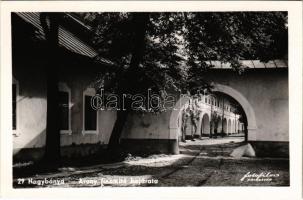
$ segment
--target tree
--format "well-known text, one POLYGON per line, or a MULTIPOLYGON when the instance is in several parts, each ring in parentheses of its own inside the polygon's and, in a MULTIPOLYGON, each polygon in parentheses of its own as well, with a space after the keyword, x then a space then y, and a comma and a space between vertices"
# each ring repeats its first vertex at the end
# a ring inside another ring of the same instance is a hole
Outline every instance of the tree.
MULTIPOLYGON (((94 33, 93 42, 99 50, 100 54, 113 60, 120 66, 112 75, 113 83, 110 87, 120 95, 127 94, 144 93, 148 89, 164 98, 167 90, 181 91, 193 95, 199 90, 211 91, 210 84, 204 81, 204 72, 213 66, 205 61, 218 60, 225 63, 230 63, 232 68, 241 72, 242 68, 240 59, 259 59, 263 61, 276 58, 280 58, 287 54, 287 12, 186 12, 170 13, 165 13, 86 13, 78 14, 87 24, 93 27, 94 33)), ((118 110, 117 117, 109 143, 109 148, 113 150, 118 146, 122 130, 128 115, 131 111, 129 101, 125 111, 118 110)), ((157 113, 166 109, 154 109, 148 110, 144 106, 140 112, 150 112, 157 113)))
MULTIPOLYGON (((134 28, 134 36, 137 40, 134 40, 134 45, 131 51, 131 55, 132 55, 128 69, 123 76, 118 81, 118 95, 122 99, 124 94, 135 94, 138 90, 136 89, 137 84, 136 80, 140 78, 140 70, 139 65, 143 59, 145 48, 145 41, 147 25, 149 18, 149 13, 142 13, 140 14, 134 14, 133 19, 133 24, 137 26, 134 28)), ((119 141, 127 116, 131 109, 131 103, 128 99, 126 102, 125 110, 122 110, 117 113, 117 119, 114 126, 109 142, 108 146, 110 150, 114 150, 119 145, 119 141)))
POLYGON ((57 76, 59 63, 56 61, 60 60, 58 52, 59 49, 58 38, 59 21, 60 15, 59 13, 40 13, 40 22, 43 28, 46 40, 46 45, 45 54, 48 59, 46 69, 47 73, 47 113, 46 140, 44 161, 48 163, 52 163, 54 165, 58 164, 60 160, 60 139, 59 114, 59 109, 58 78, 57 76))

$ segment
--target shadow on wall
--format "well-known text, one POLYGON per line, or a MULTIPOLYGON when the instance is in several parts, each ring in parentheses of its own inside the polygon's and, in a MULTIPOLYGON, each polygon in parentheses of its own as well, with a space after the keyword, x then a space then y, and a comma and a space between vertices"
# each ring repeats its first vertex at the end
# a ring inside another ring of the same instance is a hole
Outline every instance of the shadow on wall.
MULTIPOLYGON (((31 160, 36 161, 42 159, 44 155, 45 150, 44 147, 35 147, 35 145, 39 142, 37 141, 43 140, 45 144, 46 129, 45 131, 45 129, 38 134, 31 140, 27 143, 25 145, 23 148, 14 148, 13 151, 13 163, 20 162, 33 161, 31 160)), ((19 137, 17 136, 12 136, 15 137, 19 137)))

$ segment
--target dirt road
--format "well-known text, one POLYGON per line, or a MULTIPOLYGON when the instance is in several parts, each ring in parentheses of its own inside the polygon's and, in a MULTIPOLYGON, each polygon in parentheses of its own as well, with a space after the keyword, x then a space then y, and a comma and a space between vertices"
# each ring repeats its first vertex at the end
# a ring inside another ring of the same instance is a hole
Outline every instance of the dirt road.
POLYGON ((244 158, 236 159, 230 156, 230 153, 237 147, 241 145, 242 138, 235 137, 231 138, 227 138, 209 139, 190 141, 180 144, 181 155, 153 155, 145 158, 129 156, 124 162, 109 164, 104 164, 78 168, 68 167, 61 168, 55 173, 46 173, 28 177, 16 177, 14 180, 14 187, 18 188, 29 187, 80 187, 133 186, 219 186, 285 186, 289 185, 289 159, 275 158, 244 158))

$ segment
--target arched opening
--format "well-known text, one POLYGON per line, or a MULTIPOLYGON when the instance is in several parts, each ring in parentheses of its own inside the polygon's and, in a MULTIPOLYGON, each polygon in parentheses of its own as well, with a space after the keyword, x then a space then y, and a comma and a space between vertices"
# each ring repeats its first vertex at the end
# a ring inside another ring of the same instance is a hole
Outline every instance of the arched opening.
MULTIPOLYGON (((218 94, 225 95, 237 102, 239 106, 239 111, 244 115, 238 116, 235 120, 234 124, 237 124, 237 130, 239 133, 243 130, 242 136, 245 136, 245 141, 252 140, 256 140, 256 135, 257 127, 254 110, 250 104, 244 96, 239 92, 230 87, 225 85, 215 84, 212 90, 214 95, 218 94)), ((208 117, 204 114, 200 120, 200 126, 201 128, 199 132, 202 134, 209 134, 210 138, 215 130, 211 117, 218 109, 225 110, 217 113, 221 118, 222 122, 222 130, 224 134, 221 135, 224 136, 227 132, 232 132, 231 125, 231 121, 228 128, 228 118, 232 119, 236 116, 232 115, 227 117, 228 112, 230 112, 231 108, 226 106, 219 101, 216 105, 205 103, 211 108, 207 111, 208 113, 208 117)), ((180 132, 180 128, 178 125, 178 117, 181 111, 183 106, 190 101, 190 98, 185 96, 179 99, 175 106, 172 110, 170 115, 169 128, 169 133, 168 138, 177 142, 178 145, 178 137, 180 132)), ((175 145, 176 149, 178 152, 178 147, 175 145)), ((237 134, 238 136, 242 134, 237 134)))
POLYGON ((218 126, 217 124, 218 128, 217 129, 218 133, 222 133, 222 120, 219 116, 218 122, 218 126))
POLYGON ((222 124, 222 136, 228 136, 230 139, 235 138, 235 140, 240 141, 242 142, 245 138, 243 133, 240 135, 234 135, 235 131, 235 127, 236 121, 244 124, 245 122, 247 125, 246 118, 247 120, 246 115, 242 107, 235 99, 228 95, 224 93, 216 91, 217 92, 213 92, 213 95, 215 95, 223 105, 223 107, 221 111, 217 111, 224 117, 222 124))
POLYGON ((210 120, 208 114, 205 113, 202 118, 201 127, 201 136, 209 136, 210 134, 210 120))
POLYGON ((239 119, 242 125, 240 130, 243 130, 245 137, 245 141, 252 140, 252 141, 256 140, 257 126, 254 109, 253 108, 246 98, 239 92, 231 87, 225 85, 219 84, 214 84, 213 91, 215 92, 219 92, 227 95, 231 97, 236 101, 239 103, 240 107, 241 110, 244 114, 241 119, 239 119))
POLYGON ((225 117, 223 120, 223 134, 227 134, 227 121, 225 117))
POLYGON ((192 135, 193 130, 193 126, 190 120, 188 120, 184 123, 186 123, 185 130, 185 136, 188 137, 192 135))
POLYGON ((235 123, 235 134, 238 134, 239 132, 239 125, 238 127, 239 122, 237 120, 235 123))
POLYGON ((228 123, 228 134, 231 134, 231 128, 232 124, 231 126, 231 120, 229 118, 228 123))
POLYGON ((210 130, 211 128, 210 133, 210 138, 216 137, 216 133, 218 133, 217 130, 217 128, 215 123, 211 118, 210 126, 210 130))

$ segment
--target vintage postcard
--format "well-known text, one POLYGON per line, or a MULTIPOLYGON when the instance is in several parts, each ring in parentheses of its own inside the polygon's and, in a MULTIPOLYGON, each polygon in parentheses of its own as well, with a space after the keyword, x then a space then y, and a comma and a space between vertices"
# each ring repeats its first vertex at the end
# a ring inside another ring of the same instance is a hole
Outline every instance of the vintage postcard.
POLYGON ((90 196, 102 196, 121 195, 129 191, 128 198, 141 196, 167 198, 221 198, 300 199, 302 195, 302 15, 302 5, 299 1, 255 2, 213 2, 186 1, 142 2, 138 1, 112 2, 5 2, 1 3, 1 195, 9 197, 42 197, 55 191, 56 195, 84 197, 88 190, 90 196), (236 191, 241 193, 234 197, 236 191))

